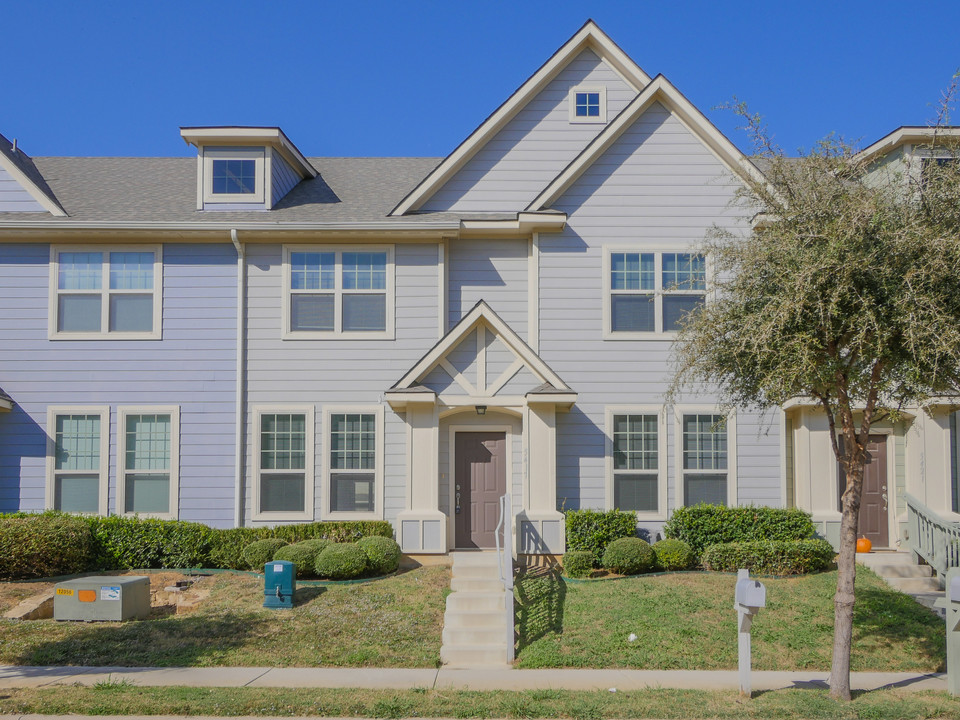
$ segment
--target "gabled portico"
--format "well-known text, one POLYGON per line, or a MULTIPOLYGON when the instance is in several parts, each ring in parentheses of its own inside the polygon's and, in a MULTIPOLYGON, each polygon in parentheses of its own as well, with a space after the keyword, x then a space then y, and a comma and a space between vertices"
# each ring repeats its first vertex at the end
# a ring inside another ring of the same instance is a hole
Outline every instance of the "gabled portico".
POLYGON ((490 499, 510 491, 516 513, 513 520, 520 553, 562 553, 564 548, 563 515, 556 510, 556 412, 570 410, 578 395, 482 300, 385 394, 390 407, 404 416, 407 426, 407 493, 405 510, 398 515, 397 535, 405 553, 443 553, 458 547, 486 547, 496 512, 490 499))

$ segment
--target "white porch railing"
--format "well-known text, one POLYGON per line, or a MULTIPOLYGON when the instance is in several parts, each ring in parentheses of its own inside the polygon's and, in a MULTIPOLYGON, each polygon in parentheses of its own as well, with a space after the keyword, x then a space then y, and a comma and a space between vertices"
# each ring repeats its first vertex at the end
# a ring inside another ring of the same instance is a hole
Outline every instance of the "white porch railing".
POLYGON ((503 584, 504 592, 506 619, 506 632, 507 662, 512 663, 515 658, 514 627, 514 592, 513 569, 513 548, 514 544, 512 502, 510 494, 506 493, 500 499, 500 517, 495 533, 495 537, 500 580, 503 584), (501 548, 501 531, 503 540, 501 548))
POLYGON ((912 551, 934 569, 941 581, 949 568, 960 567, 960 524, 946 520, 911 495, 906 493, 909 544, 912 551))

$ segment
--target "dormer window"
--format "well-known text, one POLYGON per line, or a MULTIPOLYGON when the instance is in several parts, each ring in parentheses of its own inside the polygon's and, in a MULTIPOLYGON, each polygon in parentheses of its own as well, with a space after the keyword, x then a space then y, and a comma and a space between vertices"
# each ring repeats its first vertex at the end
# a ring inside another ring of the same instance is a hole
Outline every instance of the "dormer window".
POLYGON ((569 101, 569 122, 574 123, 606 123, 606 93, 604 87, 587 87, 575 87, 570 90, 569 101))
POLYGON ((264 203, 265 184, 264 165, 265 149, 261 147, 204 147, 202 151, 204 166, 204 203, 264 203))

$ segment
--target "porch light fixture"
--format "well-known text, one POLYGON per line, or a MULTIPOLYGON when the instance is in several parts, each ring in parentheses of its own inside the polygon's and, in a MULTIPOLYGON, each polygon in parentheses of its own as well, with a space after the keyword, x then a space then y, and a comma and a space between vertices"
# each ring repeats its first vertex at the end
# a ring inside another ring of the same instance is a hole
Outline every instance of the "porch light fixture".
POLYGON ((476 413, 481 416, 485 415, 487 408, 487 406, 483 405, 479 405, 475 406, 476 413))

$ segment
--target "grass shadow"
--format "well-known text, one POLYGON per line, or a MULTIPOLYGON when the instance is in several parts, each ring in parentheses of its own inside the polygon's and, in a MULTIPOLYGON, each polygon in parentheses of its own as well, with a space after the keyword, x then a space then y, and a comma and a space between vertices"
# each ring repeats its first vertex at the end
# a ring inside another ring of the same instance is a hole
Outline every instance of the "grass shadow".
POLYGON ((79 665, 124 667, 137 666, 190 666, 216 663, 216 658, 233 649, 244 646, 250 637, 259 634, 267 624, 266 620, 250 613, 199 613, 183 616, 172 615, 149 620, 106 623, 73 624, 69 633, 61 632, 63 623, 38 621, 50 624, 48 633, 38 626, 37 630, 53 638, 31 643, 16 657, 14 664, 37 666, 74 666, 79 665))
POLYGON ((874 642, 887 643, 892 646, 909 641, 915 644, 928 657, 943 658, 937 670, 941 672, 945 670, 946 645, 943 619, 908 595, 890 590, 857 587, 854 611, 854 626, 859 634, 871 638, 874 642))
POLYGON ((327 591, 326 587, 320 586, 301 586, 296 589, 294 596, 294 606, 301 606, 309 603, 327 591))
POLYGON ((557 567, 525 567, 519 573, 515 584, 517 600, 517 651, 519 652, 538 640, 551 633, 559 634, 563 632, 564 605, 566 594, 566 586, 557 567))

